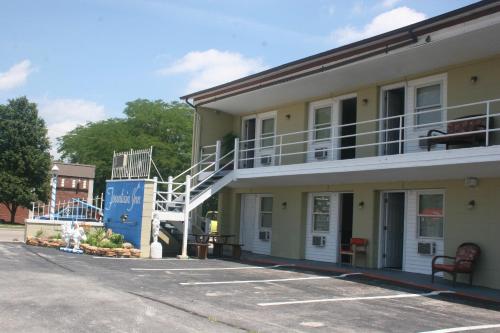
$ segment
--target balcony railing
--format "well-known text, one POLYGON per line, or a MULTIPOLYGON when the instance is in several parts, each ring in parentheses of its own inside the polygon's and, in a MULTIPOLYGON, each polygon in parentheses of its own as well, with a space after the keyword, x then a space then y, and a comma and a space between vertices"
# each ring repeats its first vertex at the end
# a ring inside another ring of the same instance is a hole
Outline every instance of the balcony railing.
POLYGON ((500 99, 492 100, 434 109, 327 127, 281 134, 248 140, 236 141, 238 163, 237 168, 249 168, 355 158, 423 152, 423 151, 444 149, 447 142, 449 148, 460 148, 474 146, 488 146, 500 144, 500 135, 495 134, 500 130, 500 99), (426 123, 420 120, 427 119, 426 123))

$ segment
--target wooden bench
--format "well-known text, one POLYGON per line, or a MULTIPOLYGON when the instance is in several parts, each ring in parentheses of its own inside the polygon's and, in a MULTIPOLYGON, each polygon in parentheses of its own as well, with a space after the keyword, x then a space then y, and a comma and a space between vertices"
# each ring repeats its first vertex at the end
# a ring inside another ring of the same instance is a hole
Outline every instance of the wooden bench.
MULTIPOLYGON (((436 129, 429 130, 424 140, 428 151, 430 151, 432 146, 438 144, 442 144, 446 145, 446 149, 448 150, 450 146, 459 145, 476 146, 485 145, 486 141, 486 136, 490 134, 485 132, 486 128, 486 118, 474 118, 485 115, 472 115, 470 116, 460 117, 448 123, 446 132, 436 129)), ((491 117, 489 123, 489 129, 493 128, 493 120, 491 117)))
POLYGON ((192 243, 188 243, 188 246, 196 249, 196 257, 199 259, 207 259, 208 255, 208 243, 202 243, 190 242, 192 243))
POLYGON ((221 257, 223 257, 223 250, 224 246, 231 246, 232 250, 232 258, 236 259, 240 259, 241 255, 241 248, 243 244, 234 243, 214 242, 213 245, 214 245, 213 252, 214 256, 221 257))

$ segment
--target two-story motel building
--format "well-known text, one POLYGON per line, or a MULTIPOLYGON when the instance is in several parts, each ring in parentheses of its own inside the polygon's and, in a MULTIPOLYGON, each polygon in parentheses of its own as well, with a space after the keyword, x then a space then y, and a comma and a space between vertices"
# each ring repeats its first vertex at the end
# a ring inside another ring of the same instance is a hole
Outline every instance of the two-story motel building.
POLYGON ((474 284, 500 288, 500 65, 500 1, 483 1, 412 25, 289 63, 231 82, 181 97, 196 107, 193 146, 193 160, 196 165, 225 134, 234 133, 237 137, 235 150, 226 154, 226 159, 237 159, 226 164, 230 178, 218 192, 221 232, 238 234, 244 250, 259 254, 336 263, 340 262, 339 248, 353 237, 368 239, 368 252, 361 265, 374 268, 393 268, 430 275, 432 255, 454 255, 457 246, 465 241, 479 244, 483 252, 474 277, 474 284))

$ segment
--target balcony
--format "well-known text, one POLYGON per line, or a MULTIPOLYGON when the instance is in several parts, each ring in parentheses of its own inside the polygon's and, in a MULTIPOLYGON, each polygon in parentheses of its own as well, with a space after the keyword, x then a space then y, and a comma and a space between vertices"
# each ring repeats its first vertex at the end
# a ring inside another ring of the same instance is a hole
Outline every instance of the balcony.
POLYGON ((331 184, 369 182, 447 179, 456 179, 469 176, 482 177, 500 177, 500 158, 500 99, 495 99, 443 108, 434 108, 336 126, 318 127, 310 130, 274 135, 262 135, 256 138, 241 140, 235 138, 234 151, 222 152, 220 143, 202 148, 200 154, 200 162, 195 171, 197 181, 202 181, 216 170, 223 167, 227 170, 235 170, 234 179, 230 186, 236 187, 259 186, 331 184))

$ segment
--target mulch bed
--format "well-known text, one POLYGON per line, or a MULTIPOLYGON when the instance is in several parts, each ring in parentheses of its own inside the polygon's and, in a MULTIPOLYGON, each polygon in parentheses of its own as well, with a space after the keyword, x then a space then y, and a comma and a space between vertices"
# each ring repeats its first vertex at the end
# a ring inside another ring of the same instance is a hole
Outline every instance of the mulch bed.
MULTIPOLYGON (((141 250, 132 248, 126 244, 123 245, 127 247, 119 248, 105 248, 93 246, 86 244, 81 244, 80 249, 84 251, 84 253, 91 255, 100 256, 111 257, 136 258, 140 258, 141 250)), ((26 241, 26 245, 37 246, 55 248, 59 249, 60 247, 64 247, 66 243, 62 240, 54 239, 45 239, 34 237, 28 237, 26 241)))

